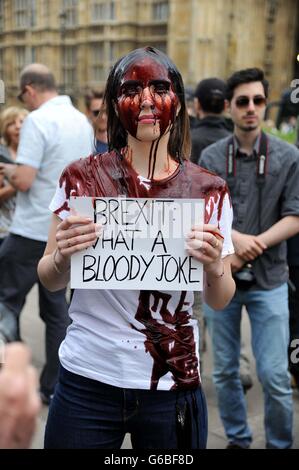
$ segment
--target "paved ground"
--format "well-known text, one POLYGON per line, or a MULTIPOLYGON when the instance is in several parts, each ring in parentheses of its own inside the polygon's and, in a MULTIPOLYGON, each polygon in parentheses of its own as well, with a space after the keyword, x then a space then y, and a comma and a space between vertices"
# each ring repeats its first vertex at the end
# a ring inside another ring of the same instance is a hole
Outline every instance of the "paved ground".
MULTIPOLYGON (((27 302, 22 317, 21 325, 23 337, 33 350, 33 361, 36 367, 40 369, 44 361, 44 331, 43 324, 38 316, 37 299, 37 291, 35 287, 28 297, 27 302)), ((207 352, 204 355, 203 383, 208 404, 209 422, 208 448, 213 449, 221 449, 226 447, 226 441, 221 422, 218 413, 215 394, 211 378, 211 372, 212 368, 210 351, 212 351, 208 342, 207 352)), ((263 405, 261 388, 256 378, 254 368, 254 362, 252 357, 252 371, 255 378, 254 383, 254 387, 247 393, 248 403, 248 410, 249 422, 252 429, 254 438, 252 448, 260 449, 265 447, 264 433, 263 428, 263 405)), ((48 408, 44 406, 39 417, 38 428, 31 447, 37 449, 43 447, 43 437, 48 408)), ((299 449, 299 391, 294 392, 294 448, 299 449)), ((243 335, 249 354, 250 330, 248 322, 245 313, 242 327, 243 335)), ((123 448, 130 448, 130 440, 128 435, 123 443, 123 448)))

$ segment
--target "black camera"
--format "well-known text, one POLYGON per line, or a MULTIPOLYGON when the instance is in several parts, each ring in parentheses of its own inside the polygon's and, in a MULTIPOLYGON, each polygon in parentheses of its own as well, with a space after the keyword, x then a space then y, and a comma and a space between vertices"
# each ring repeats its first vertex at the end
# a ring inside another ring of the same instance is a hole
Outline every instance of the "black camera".
POLYGON ((236 272, 235 272, 233 276, 236 284, 237 289, 243 290, 247 290, 251 287, 256 283, 256 278, 254 273, 252 269, 252 265, 248 262, 240 271, 236 272))

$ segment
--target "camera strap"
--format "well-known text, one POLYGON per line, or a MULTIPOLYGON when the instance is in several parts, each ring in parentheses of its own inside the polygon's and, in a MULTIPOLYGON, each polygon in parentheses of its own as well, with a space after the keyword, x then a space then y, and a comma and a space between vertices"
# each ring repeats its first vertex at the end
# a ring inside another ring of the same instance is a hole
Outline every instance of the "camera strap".
MULTIPOLYGON (((262 200, 262 188, 263 188, 267 172, 268 165, 269 151, 269 140, 266 134, 262 131, 260 136, 258 153, 257 158, 256 181, 258 188, 258 210, 259 232, 260 234, 262 231, 261 222, 262 200)), ((227 183, 231 191, 235 183, 236 179, 236 161, 235 144, 234 137, 231 137, 228 142, 227 146, 226 159, 226 177, 227 183)))

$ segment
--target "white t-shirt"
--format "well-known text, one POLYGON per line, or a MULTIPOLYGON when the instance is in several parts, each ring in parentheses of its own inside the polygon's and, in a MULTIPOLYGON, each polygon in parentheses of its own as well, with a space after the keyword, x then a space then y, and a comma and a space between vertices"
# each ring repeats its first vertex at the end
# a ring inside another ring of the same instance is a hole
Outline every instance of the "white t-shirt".
MULTIPOLYGON (((60 361, 67 370, 80 375, 121 388, 155 389, 162 390, 189 389, 197 387, 200 383, 198 349, 198 339, 197 320, 192 318, 193 292, 183 292, 76 289, 72 301, 69 311, 72 321, 59 351, 60 361)), ((64 171, 49 208, 63 219, 69 215, 68 200, 70 195, 84 196, 114 196, 118 194, 117 183, 114 191, 111 181, 119 179, 120 166, 128 163, 119 163, 115 154, 106 154, 82 160, 71 165, 64 171), (100 178, 91 169, 92 165, 96 165, 100 178), (89 174, 88 184, 83 185, 84 177, 89 174), (93 185, 92 178, 98 182, 93 185)), ((214 181, 221 185, 222 202, 214 188, 209 196, 206 189, 206 222, 218 225, 224 237, 223 256, 234 252, 231 237, 232 211, 230 200, 224 181, 207 173, 210 183, 214 181)), ((169 198, 171 190, 182 197, 193 197, 197 186, 189 184, 190 174, 195 182, 198 173, 198 182, 205 172, 196 166, 186 161, 184 168, 177 171, 175 175, 164 181, 159 181, 159 197, 164 197, 163 191, 167 191, 169 198)), ((145 197, 145 191, 151 197, 151 180, 146 186, 134 172, 126 168, 124 174, 125 184, 130 196, 145 197)), ((203 195, 198 192, 198 198, 203 195)))
POLYGON ((72 104, 69 96, 58 96, 49 100, 27 116, 22 127, 16 163, 28 165, 38 170, 32 185, 27 192, 17 192, 16 208, 9 232, 31 239, 41 241, 47 241, 51 216, 49 209, 49 204, 54 194, 57 181, 64 167, 73 161, 91 154, 93 149, 90 125, 85 115, 77 110, 72 104))

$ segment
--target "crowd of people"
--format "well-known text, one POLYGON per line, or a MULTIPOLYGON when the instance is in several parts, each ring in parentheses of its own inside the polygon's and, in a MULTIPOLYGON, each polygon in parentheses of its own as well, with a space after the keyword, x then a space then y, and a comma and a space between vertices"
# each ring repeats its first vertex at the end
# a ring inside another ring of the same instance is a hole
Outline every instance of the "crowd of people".
POLYGON ((185 90, 179 70, 165 54, 151 46, 132 51, 120 59, 110 71, 105 90, 89 90, 85 97, 86 115, 76 109, 68 96, 59 96, 53 74, 44 64, 30 64, 21 73, 19 98, 25 108, 7 107, 0 115, 0 304, 0 345, 4 345, 4 365, 0 372, 0 448, 20 448, 29 446, 40 404, 50 405, 45 435, 45 448, 120 448, 126 433, 130 433, 133 449, 205 449, 207 440, 207 411, 200 369, 205 324, 212 341, 214 378, 220 415, 228 441, 227 448, 250 448, 252 433, 247 422, 245 393, 252 385, 240 334, 241 317, 246 309, 251 324, 253 353, 264 396, 266 448, 290 448, 293 442, 291 376, 295 387, 299 387, 299 366, 292 361, 293 341, 299 338, 299 234, 299 152, 295 147, 263 132, 262 128, 267 102, 269 85, 261 69, 253 68, 237 71, 226 82, 214 77, 201 81, 194 90, 185 90), (186 253, 202 263, 204 274, 203 292, 141 290, 75 289, 68 304, 66 293, 70 279, 71 256, 93 245, 103 234, 103 224, 71 210, 70 196, 124 197, 204 199, 206 208, 203 225, 193 226, 185 241, 186 253), (21 339, 19 320, 28 292, 38 283, 40 317, 44 321, 46 362, 38 382, 27 348, 15 342, 21 339))

